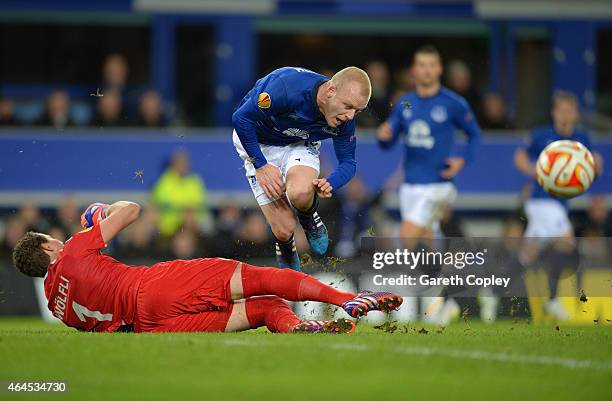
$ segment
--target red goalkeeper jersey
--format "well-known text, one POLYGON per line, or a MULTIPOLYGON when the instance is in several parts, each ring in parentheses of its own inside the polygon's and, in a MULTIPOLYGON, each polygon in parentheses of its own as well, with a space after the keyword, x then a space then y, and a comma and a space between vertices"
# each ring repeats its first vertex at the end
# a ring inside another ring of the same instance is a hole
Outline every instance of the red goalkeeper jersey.
POLYGON ((67 241, 57 260, 50 266, 44 281, 45 293, 48 300, 48 308, 67 325, 81 330, 102 332, 115 331, 119 326, 133 323, 135 314, 137 292, 143 273, 149 268, 145 266, 129 266, 99 252, 104 245, 99 225, 97 225, 92 228, 79 232, 67 241))

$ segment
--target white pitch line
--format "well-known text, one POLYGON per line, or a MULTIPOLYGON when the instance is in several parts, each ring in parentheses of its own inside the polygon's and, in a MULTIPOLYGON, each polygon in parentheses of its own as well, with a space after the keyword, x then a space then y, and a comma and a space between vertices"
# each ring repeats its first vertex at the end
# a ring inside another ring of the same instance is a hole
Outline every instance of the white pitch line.
POLYGON ((337 350, 347 350, 362 351, 366 351, 370 348, 368 346, 364 344, 354 343, 336 343, 334 344, 330 344, 330 348, 337 350))
POLYGON ((274 346, 274 344, 273 343, 265 342, 259 342, 251 340, 245 339, 234 338, 232 339, 227 339, 223 340, 223 344, 225 345, 232 346, 258 346, 256 347, 274 346))
POLYGON ((575 369, 578 368, 590 368, 607 370, 612 369, 612 362, 603 362, 588 360, 582 360, 552 356, 538 355, 515 354, 499 352, 492 352, 476 350, 461 350, 445 349, 425 347, 403 347, 396 350, 408 354, 413 354, 429 356, 438 356, 462 359, 469 359, 512 363, 527 364, 549 365, 575 369))
MULTIPOLYGON (((529 364, 555 366, 573 369, 581 369, 588 368, 595 369, 612 370, 612 362, 585 360, 542 355, 515 354, 500 352, 493 352, 478 350, 468 350, 441 348, 409 346, 396 348, 396 351, 400 353, 427 356, 436 356, 453 358, 458 359, 468 359, 499 362, 506 363, 529 364)), ((369 345, 361 343, 353 343, 342 342, 338 343, 324 344, 320 346, 334 350, 344 350, 362 352, 372 350, 369 345)), ((225 339, 222 343, 229 346, 276 347, 280 345, 272 342, 261 342, 243 339, 225 339)))

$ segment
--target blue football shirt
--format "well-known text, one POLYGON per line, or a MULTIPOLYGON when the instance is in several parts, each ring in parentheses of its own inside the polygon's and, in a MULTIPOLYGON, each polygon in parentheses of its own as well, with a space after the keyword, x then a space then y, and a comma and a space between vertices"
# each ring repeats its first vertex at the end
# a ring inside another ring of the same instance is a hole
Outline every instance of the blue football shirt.
MULTIPOLYGON (((552 125, 542 127, 532 130, 529 138, 524 147, 528 154, 530 159, 534 164, 542 151, 548 144, 560 140, 571 140, 579 142, 586 146, 590 151, 592 145, 587 132, 575 130, 570 136, 565 136, 557 133, 552 125)), ((539 186, 534 179, 532 185, 533 189, 531 197, 535 199, 555 199, 565 205, 567 204, 567 200, 554 197, 545 192, 540 185, 539 186)))
POLYGON ((319 86, 330 79, 328 77, 303 68, 295 67, 283 67, 272 72, 257 81, 255 85, 242 100, 232 118, 233 126, 247 154, 252 158, 255 169, 265 165, 267 161, 258 144, 282 146, 302 141, 306 143, 317 142, 329 138, 333 140, 334 149, 339 165, 327 179, 335 191, 348 182, 354 176, 356 168, 355 153, 356 145, 354 121, 350 120, 337 127, 328 126, 316 103, 316 96, 319 86))
POLYGON ((481 131, 466 100, 457 94, 442 86, 436 95, 429 97, 421 97, 415 92, 411 92, 399 99, 392 109, 388 122, 391 126, 393 136, 390 141, 378 142, 382 148, 391 148, 401 136, 404 146, 404 162, 405 182, 415 184, 425 184, 449 181, 439 175, 447 166, 446 159, 455 156, 463 157, 467 164, 472 161, 481 143, 481 131), (455 134, 458 129, 464 130, 468 137, 468 143, 465 151, 458 153, 455 148, 455 134))

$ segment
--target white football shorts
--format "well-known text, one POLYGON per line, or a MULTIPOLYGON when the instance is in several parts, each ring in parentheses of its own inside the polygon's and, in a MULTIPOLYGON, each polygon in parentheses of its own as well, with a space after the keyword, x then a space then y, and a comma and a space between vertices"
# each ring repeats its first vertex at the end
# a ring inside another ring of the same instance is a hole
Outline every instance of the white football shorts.
MULTIPOLYGON (((311 167, 320 173, 320 142, 316 142, 308 143, 304 141, 300 141, 289 145, 283 146, 259 145, 262 152, 269 163, 279 168, 281 172, 283 181, 285 182, 287 173, 291 167, 299 165, 311 167)), ((239 155, 243 161, 247 179, 257 202, 261 206, 274 202, 277 199, 269 199, 257 181, 255 175, 255 168, 241 143, 235 129, 233 135, 233 143, 239 155)))
POLYGON ((553 199, 528 199, 524 207, 528 222, 524 236, 534 238, 554 238, 562 237, 572 232, 572 227, 568 217, 568 213, 565 207, 559 202, 553 199))
POLYGON ((453 183, 449 182, 441 183, 419 184, 404 183, 400 186, 399 193, 399 199, 401 216, 403 221, 409 221, 418 226, 427 228, 435 231, 439 230, 439 221, 447 207, 453 204, 457 196, 457 190, 453 183))

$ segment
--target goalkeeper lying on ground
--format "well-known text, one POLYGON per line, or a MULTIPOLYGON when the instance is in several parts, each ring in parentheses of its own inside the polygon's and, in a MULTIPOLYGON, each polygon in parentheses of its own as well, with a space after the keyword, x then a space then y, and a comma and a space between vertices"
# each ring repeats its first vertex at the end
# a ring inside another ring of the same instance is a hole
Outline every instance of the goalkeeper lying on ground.
POLYGON ((45 234, 29 232, 20 240, 13 251, 13 261, 18 270, 31 277, 45 277, 44 284, 49 309, 68 326, 87 331, 106 332, 129 329, 139 332, 231 332, 266 326, 271 332, 313 332, 342 333, 354 331, 355 323, 347 318, 330 321, 301 321, 292 311, 286 301, 320 301, 340 306, 352 317, 360 317, 372 310, 388 311, 397 309, 403 300, 400 296, 388 293, 368 293, 352 294, 339 291, 303 273, 287 269, 254 266, 233 260, 214 258, 161 262, 150 266, 129 266, 99 252, 102 247, 138 217, 141 207, 133 202, 121 201, 110 205, 98 203, 90 205, 82 215, 81 222, 85 228, 64 243, 45 234))

